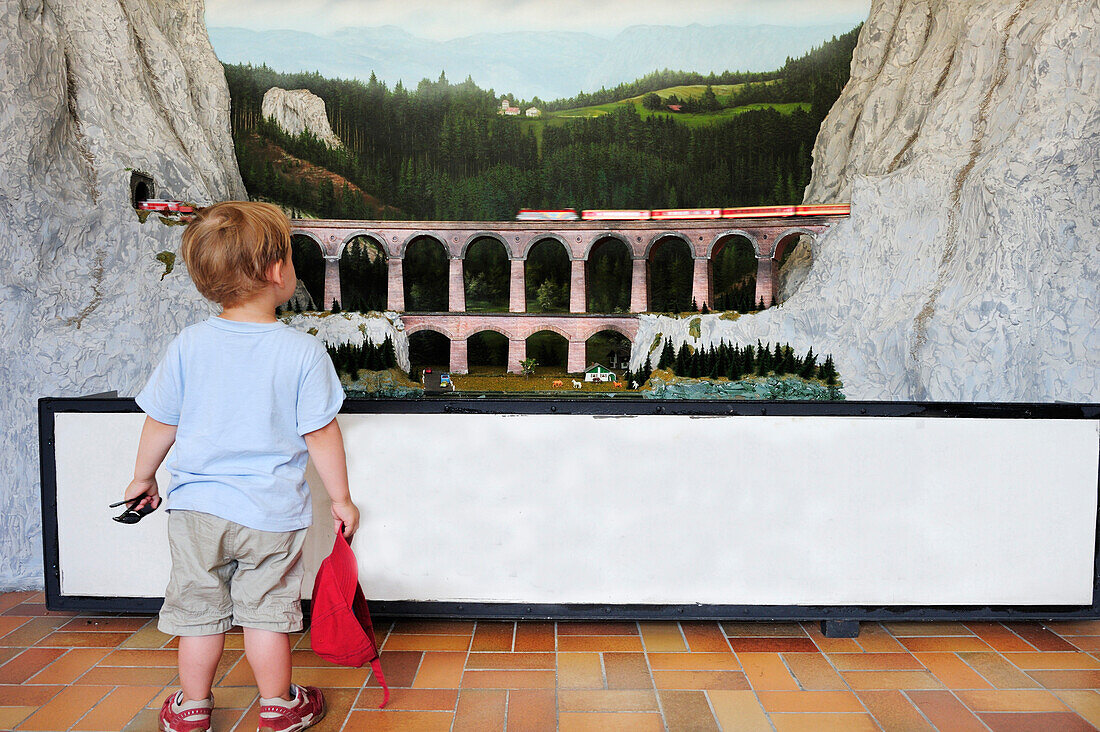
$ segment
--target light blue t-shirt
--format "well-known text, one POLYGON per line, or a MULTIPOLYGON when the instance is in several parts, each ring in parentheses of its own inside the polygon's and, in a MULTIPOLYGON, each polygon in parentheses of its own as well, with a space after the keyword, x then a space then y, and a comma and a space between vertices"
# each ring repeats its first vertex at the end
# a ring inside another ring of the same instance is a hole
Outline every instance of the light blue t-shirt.
POLYGON ((261 531, 288 531, 308 527, 312 521, 310 494, 304 476, 308 453, 303 435, 326 426, 338 414, 345 396, 329 355, 320 340, 280 323, 249 323, 214 317, 186 328, 169 344, 166 354, 135 401, 154 420, 177 427, 174 455, 167 465, 172 477, 167 492, 167 510, 200 510, 261 531))

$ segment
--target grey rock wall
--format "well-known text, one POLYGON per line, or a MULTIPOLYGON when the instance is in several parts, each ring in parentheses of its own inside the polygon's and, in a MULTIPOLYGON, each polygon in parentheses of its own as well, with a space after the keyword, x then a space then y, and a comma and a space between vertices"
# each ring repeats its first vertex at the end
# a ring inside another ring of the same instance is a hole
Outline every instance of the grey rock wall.
MULTIPOLYGON (((852 216, 823 236, 787 270, 783 305, 733 321, 716 320, 706 334, 710 340, 789 342, 798 352, 833 353, 848 399, 1100 402, 1100 3, 1059 0, 875 0, 853 57, 851 79, 823 124, 815 145, 813 177, 804 197, 808 201, 852 201, 852 216)), ((636 369, 655 334, 679 330, 679 322, 645 317, 631 359, 636 369)))
POLYGON ((37 401, 40 397, 72 396, 116 390, 123 396, 136 394, 171 338, 183 327, 213 312, 195 291, 180 260, 166 276, 163 252, 177 254, 182 227, 163 224, 157 215, 141 224, 129 200, 132 168, 154 176, 158 196, 203 204, 246 196, 234 156, 229 129, 229 98, 224 76, 205 34, 202 0, 10 0, 0 5, 0 202, 0 382, 0 547, 0 590, 42 586, 41 531, 38 464, 37 401))

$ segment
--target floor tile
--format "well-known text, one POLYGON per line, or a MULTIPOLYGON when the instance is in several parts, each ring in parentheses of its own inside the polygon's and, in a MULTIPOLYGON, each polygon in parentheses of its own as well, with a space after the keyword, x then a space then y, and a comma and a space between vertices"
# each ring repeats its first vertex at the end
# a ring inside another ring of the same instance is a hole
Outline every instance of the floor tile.
POLYGON ((557 633, 559 637, 570 635, 603 636, 625 635, 638 636, 637 622, 600 622, 578 621, 563 621, 557 623, 557 633))
MULTIPOLYGON (((456 711, 454 715, 452 732, 486 732, 504 729, 506 724, 507 691, 501 690, 484 690, 464 688, 460 692, 456 711)), ((373 729, 366 726, 354 729, 373 729)))
POLYGON ((467 669, 554 669, 556 665, 555 653, 513 653, 473 652, 468 655, 465 665, 467 669))
POLYGON ((658 692, 665 722, 670 732, 677 730, 703 731, 710 730, 717 732, 719 728, 704 691, 695 690, 662 690, 658 692))
MULTIPOLYGON (((0 616, 0 639, 28 622, 29 618, 14 616, 0 616)), ((5 644, 0 640, 0 646, 5 644)))
MULTIPOLYGON (((346 730, 369 730, 373 732, 444 732, 460 730, 456 720, 452 728, 455 715, 450 712, 412 712, 381 710, 368 711, 354 710, 348 716, 345 726, 346 730)), ((485 730, 502 728, 481 727, 485 730)), ((464 727, 460 729, 474 729, 464 727)))
POLYGON ((1048 630, 1061 636, 1088 635, 1100 636, 1100 620, 1082 620, 1078 621, 1055 621, 1044 624, 1048 630))
POLYGON ((921 670, 925 667, 916 657, 909 653, 842 653, 838 654, 829 654, 829 660, 840 670, 845 671, 868 670, 921 670))
POLYGON ((0 646, 13 647, 28 647, 36 645, 39 641, 52 633, 60 626, 67 622, 69 618, 61 617, 33 617, 15 629, 0 638, 0 646))
POLYGON ((707 671, 685 670, 653 670, 652 675, 657 689, 704 690, 720 689, 731 690, 746 690, 751 688, 745 674, 740 671, 707 671))
POLYGON ((800 624, 795 622, 782 623, 760 622, 753 621, 745 622, 724 621, 719 624, 726 635, 732 637, 771 637, 794 636, 805 636, 806 632, 800 624))
POLYGON ((14 729, 25 719, 37 710, 38 706, 0 706, 0 729, 9 730, 14 729))
POLYGON ((164 686, 176 677, 177 672, 176 668, 154 667, 149 668, 109 667, 98 666, 90 669, 79 678, 75 683, 81 685, 106 686, 146 686, 155 685, 164 686))
POLYGON ((11 706, 41 706, 58 694, 65 687, 60 685, 0 685, 0 707, 11 706))
POLYGON ((904 730, 908 732, 935 732, 935 729, 903 692, 896 690, 861 690, 855 694, 871 714, 885 730, 904 730))
POLYGON ((99 731, 120 730, 130 722, 161 690, 161 686, 135 686, 118 687, 110 693, 83 717, 72 729, 77 730, 99 731))
POLYGON ((58 631, 49 634, 35 644, 40 647, 55 647, 68 648, 83 647, 114 648, 129 638, 129 633, 113 632, 80 632, 58 631))
POLYGON ((557 684, 560 689, 601 689, 605 687, 602 659, 599 653, 557 653, 557 684))
POLYGON ((954 622, 932 621, 928 622, 914 621, 885 622, 881 625, 896 638, 922 636, 949 636, 972 635, 972 631, 960 622, 954 622))
POLYGON ((105 617, 85 617, 79 616, 71 619, 60 627, 59 630, 69 632, 94 632, 98 631, 121 632, 131 634, 139 630, 150 622, 150 618, 145 616, 105 617))
POLYGON ((623 653, 614 652, 603 654, 605 675, 608 689, 652 689, 654 686, 645 654, 639 653, 623 653))
POLYGON ((1095 728, 1077 715, 1069 712, 1063 713, 987 713, 979 715, 982 721, 989 727, 992 732, 1050 732, 1055 730, 1059 732, 1091 732, 1095 728))
POLYGON ((643 652, 643 646, 640 636, 636 635, 606 636, 559 635, 557 641, 559 652, 595 652, 606 651, 629 652, 643 652))
POLYGON ((1067 707, 1051 692, 1044 690, 958 690, 954 693, 967 707, 977 712, 1065 711, 1067 707))
POLYGON ((552 652, 556 650, 556 633, 554 623, 544 622, 529 622, 518 622, 516 625, 513 650, 517 652, 552 652))
POLYGON ((976 636, 959 636, 937 637, 921 636, 923 637, 908 637, 900 638, 899 642, 909 651, 913 653, 922 652, 984 652, 992 650, 990 646, 976 636))
POLYGON ((41 648, 27 648, 0 667, 0 684, 21 684, 66 653, 65 649, 41 648))
POLYGON ((651 668, 666 670, 739 670, 741 666, 737 656, 730 652, 720 653, 694 652, 690 653, 649 653, 648 657, 651 668))
POLYGON ((1038 688, 1040 684, 996 653, 959 653, 959 657, 996 688, 1005 689, 1038 688))
MULTIPOLYGON (((460 652, 439 652, 429 651, 424 653, 412 686, 416 688, 458 688, 460 685, 467 654, 460 652)), ((387 671, 384 665, 383 672, 387 671)))
MULTIPOLYGON (((455 709, 459 693, 459 689, 425 689, 393 688, 385 710, 424 711, 448 711, 452 713, 455 709)), ((381 689, 368 689, 363 691, 353 705, 352 709, 377 709, 382 702, 383 696, 381 689)))
MULTIPOLYGON (((381 650, 383 654, 390 651, 412 650, 417 651, 465 651, 469 649, 471 640, 469 636, 427 635, 407 635, 391 634, 385 642, 381 650)), ((509 650, 511 645, 511 637, 509 636, 507 642, 509 650)), ((494 650, 483 645, 482 650, 494 650)))
POLYGON ((659 710, 656 693, 651 690, 569 690, 563 689, 558 692, 557 700, 559 710, 563 712, 619 712, 632 711, 655 712, 659 710))
POLYGON ((462 679, 462 688, 477 689, 514 689, 555 688, 555 675, 554 671, 530 670, 513 671, 481 670, 466 670, 462 679))
POLYGON ((1046 689, 1091 689, 1100 688, 1100 670, 1030 670, 1025 672, 1046 689))
POLYGON ((768 653, 789 652, 817 652, 818 648, 809 637, 775 637, 771 638, 765 637, 751 637, 745 638, 731 637, 729 641, 733 651, 737 653, 748 652, 764 652, 768 653))
POLYGON ((990 622, 967 622, 965 626, 990 646, 994 650, 1002 652, 1027 652, 1036 650, 1033 646, 1011 630, 1000 623, 990 622))
MULTIPOLYGON (((472 635, 475 627, 475 621, 431 620, 398 620, 393 623, 389 632, 397 634, 406 634, 421 635, 430 634, 453 635, 472 635)), ((376 634, 381 634, 381 629, 376 626, 376 634)))
POLYGON ((878 732, 879 728, 870 715, 865 713, 859 714, 836 714, 826 713, 804 714, 783 714, 770 714, 770 718, 778 732, 878 732))
MULTIPOLYGON (((178 651, 167 649, 137 649, 121 647, 119 649, 107 651, 98 665, 107 666, 176 667, 178 662, 178 651)), ((101 649, 89 649, 88 653, 104 654, 101 649)))
POLYGON ((641 637, 646 651, 651 653, 656 652, 674 652, 689 651, 678 624, 674 623, 643 622, 639 624, 641 637))
POLYGON ((512 732, 554 732, 557 727, 557 704, 555 691, 551 689, 531 689, 529 690, 512 690, 508 691, 507 716, 507 731, 512 732))
POLYGON ((930 671, 946 686, 953 689, 978 689, 991 688, 991 684, 955 653, 917 653, 914 657, 930 671))
POLYGON ((665 729, 661 715, 654 713, 572 713, 560 712, 559 717, 559 732, 660 732, 665 729))
POLYGON ((939 730, 950 730, 954 732, 988 732, 983 724, 952 692, 943 690, 910 690, 905 694, 933 725, 939 730))
POLYGON ((855 639, 863 650, 870 653, 891 653, 906 652, 905 648, 878 623, 861 623, 859 636, 855 639))
POLYGON ((1094 726, 1100 728, 1100 693, 1095 689, 1087 690, 1060 690, 1054 692, 1066 705, 1094 726))
POLYGON ((765 711, 769 713, 830 712, 841 713, 859 713, 865 711, 862 704, 853 692, 849 691, 758 691, 757 695, 765 711))
POLYGON ((822 653, 784 653, 780 656, 803 690, 826 690, 847 689, 847 684, 834 667, 822 653))
POLYGON ((941 689, 944 685, 933 675, 927 671, 844 671, 841 675, 853 690, 868 689, 897 689, 901 690, 918 689, 941 689))
MULTIPOLYGON (((390 651, 380 654, 380 660, 383 673, 389 686, 394 687, 405 687, 412 686, 422 662, 422 658, 433 652, 405 651, 390 651)), ((381 686, 373 675, 367 682, 367 686, 376 687, 381 686)), ((456 685, 447 685, 446 688, 452 688, 456 685)), ((464 659, 465 653, 458 653, 464 659)))
POLYGON ((1041 625, 1036 623, 1006 623, 1005 626, 1024 639, 1038 650, 1043 651, 1072 651, 1077 649, 1069 643, 1041 625))
POLYGON ((1003 653, 1004 658, 1019 668, 1026 670, 1037 669, 1060 670, 1083 670, 1100 669, 1100 661, 1086 653, 1074 652, 1033 652, 1029 653, 1003 653))
POLYGON ((778 653, 742 653, 738 655, 747 679, 754 690, 784 690, 795 691, 799 689, 797 682, 791 674, 778 653))
POLYGON ((709 699, 716 718, 723 730, 734 730, 738 732, 770 732, 773 728, 753 691, 740 691, 712 690, 706 692, 709 699))
POLYGON ((32 730, 38 732, 55 732, 68 729, 96 705, 112 690, 108 687, 78 686, 71 686, 63 689, 20 725, 20 730, 32 730))
POLYGON ((476 625, 471 643, 460 647, 441 647, 421 648, 421 650, 464 650, 468 648, 472 651, 503 651, 508 652, 512 651, 516 624, 512 622, 501 622, 479 621, 476 625))
POLYGON ((727 652, 731 650, 727 637, 716 622, 681 622, 680 626, 690 652, 727 652))

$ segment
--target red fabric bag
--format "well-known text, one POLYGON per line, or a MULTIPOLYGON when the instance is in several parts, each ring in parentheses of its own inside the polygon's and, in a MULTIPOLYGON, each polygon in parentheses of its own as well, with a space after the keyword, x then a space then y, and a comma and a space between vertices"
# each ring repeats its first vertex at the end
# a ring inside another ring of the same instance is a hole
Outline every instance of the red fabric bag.
POLYGON ((372 624, 366 601, 358 580, 358 563, 342 531, 337 533, 332 553, 320 564, 313 589, 310 632, 312 649, 321 657, 338 665, 359 668, 368 662, 383 689, 383 702, 379 708, 385 707, 389 699, 389 690, 383 675, 372 624))

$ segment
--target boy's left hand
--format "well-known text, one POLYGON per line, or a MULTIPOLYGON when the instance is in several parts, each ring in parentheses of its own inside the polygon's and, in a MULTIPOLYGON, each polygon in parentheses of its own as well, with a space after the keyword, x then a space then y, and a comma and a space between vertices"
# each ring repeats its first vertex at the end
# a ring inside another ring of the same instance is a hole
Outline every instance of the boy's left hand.
POLYGON ((138 503, 132 506, 130 509, 137 510, 151 504, 153 508, 157 508, 161 502, 156 479, 154 477, 149 479, 139 479, 135 478, 127 487, 124 493, 124 499, 127 501, 132 501, 140 496, 145 495, 146 497, 138 503))

